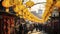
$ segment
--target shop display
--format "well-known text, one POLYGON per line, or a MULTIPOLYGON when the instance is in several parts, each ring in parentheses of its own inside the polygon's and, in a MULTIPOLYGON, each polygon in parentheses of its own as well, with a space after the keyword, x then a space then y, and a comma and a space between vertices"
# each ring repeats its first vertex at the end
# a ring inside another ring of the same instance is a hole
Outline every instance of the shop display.
MULTIPOLYGON (((14 16, 4 12, 0 12, 0 30, 2 31, 0 32, 1 34, 15 34, 16 32, 15 32, 16 30, 15 30, 15 25, 16 25, 16 23, 19 23, 19 21, 16 22, 16 20, 15 19, 19 17, 14 16), (4 13, 4 14, 3 14, 4 13), (8 15, 7 14, 8 14, 8 15), (15 23, 16 22, 16 23, 15 23)), ((17 20, 19 20, 17 19, 17 20)))

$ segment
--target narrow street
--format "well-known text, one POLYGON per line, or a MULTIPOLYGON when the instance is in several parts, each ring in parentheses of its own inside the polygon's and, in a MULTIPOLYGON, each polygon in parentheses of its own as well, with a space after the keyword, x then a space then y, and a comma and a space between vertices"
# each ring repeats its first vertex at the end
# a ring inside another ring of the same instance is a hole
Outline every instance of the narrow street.
POLYGON ((43 32, 44 31, 38 31, 40 30, 36 31, 36 29, 34 29, 33 32, 29 31, 28 34, 48 34, 43 32))
POLYGON ((0 34, 60 34, 60 0, 0 0, 0 34))

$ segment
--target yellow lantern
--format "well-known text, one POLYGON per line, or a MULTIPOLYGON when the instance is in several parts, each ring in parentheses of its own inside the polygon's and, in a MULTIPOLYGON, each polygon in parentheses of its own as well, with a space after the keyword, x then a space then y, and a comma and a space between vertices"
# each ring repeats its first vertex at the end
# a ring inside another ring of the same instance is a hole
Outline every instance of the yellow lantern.
POLYGON ((30 0, 27 2, 26 1, 26 6, 30 8, 31 7, 34 5, 34 2, 30 0))
POLYGON ((20 10, 24 10, 26 7, 23 5, 18 5, 18 6, 20 10))
POLYGON ((5 0, 2 2, 2 6, 5 7, 6 7, 6 12, 9 12, 9 7, 11 7, 10 3, 8 2, 11 0, 5 0))
POLYGON ((24 12, 28 12, 28 8, 27 8, 22 11, 24 12))
POLYGON ((56 1, 58 2, 54 5, 57 7, 60 7, 60 1, 56 1))
POLYGON ((17 5, 14 9, 14 13, 15 11, 17 13, 19 10, 18 6, 17 5))
POLYGON ((11 7, 11 6, 9 2, 9 0, 5 0, 2 2, 2 6, 5 7, 11 7))
POLYGON ((20 11, 19 10, 18 15, 23 15, 22 11, 20 11))
POLYGON ((53 0, 46 0, 48 4, 53 4, 53 0))
POLYGON ((14 5, 21 5, 22 4, 22 0, 14 0, 14 5))

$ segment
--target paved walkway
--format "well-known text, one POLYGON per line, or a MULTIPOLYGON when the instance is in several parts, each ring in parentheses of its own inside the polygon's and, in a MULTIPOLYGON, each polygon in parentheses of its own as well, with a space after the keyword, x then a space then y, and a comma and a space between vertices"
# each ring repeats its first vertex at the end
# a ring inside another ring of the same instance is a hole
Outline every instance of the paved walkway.
POLYGON ((40 30, 36 31, 36 29, 34 29, 32 33, 31 32, 30 30, 28 33, 29 34, 47 34, 42 31, 38 31, 40 30))

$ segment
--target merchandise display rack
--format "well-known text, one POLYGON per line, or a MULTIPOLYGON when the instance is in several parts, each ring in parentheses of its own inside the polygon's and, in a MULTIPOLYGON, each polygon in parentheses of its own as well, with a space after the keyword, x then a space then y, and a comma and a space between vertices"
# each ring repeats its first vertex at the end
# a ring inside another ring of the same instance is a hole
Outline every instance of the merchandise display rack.
MULTIPOLYGON (((21 19, 19 18, 21 17, 19 17, 12 13, 8 13, 4 11, 1 11, 0 9, 0 34, 15 34, 16 33, 15 30, 16 32, 15 26, 16 26, 16 21, 21 19)), ((17 22, 17 23, 21 23, 19 22, 17 22)))

